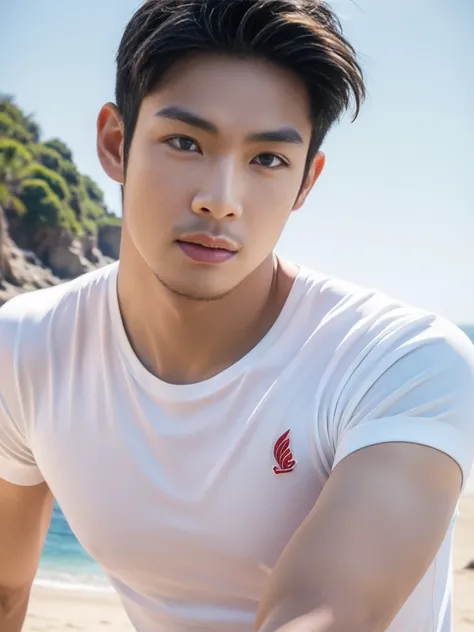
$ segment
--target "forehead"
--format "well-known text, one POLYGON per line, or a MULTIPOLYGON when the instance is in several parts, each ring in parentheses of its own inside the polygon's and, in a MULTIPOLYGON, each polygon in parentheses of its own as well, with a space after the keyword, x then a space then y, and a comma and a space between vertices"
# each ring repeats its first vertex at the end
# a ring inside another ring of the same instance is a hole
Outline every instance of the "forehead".
POLYGON ((308 94, 303 82, 293 73, 264 60, 242 59, 213 54, 202 54, 181 60, 170 69, 155 92, 145 99, 143 104, 150 112, 166 105, 178 105, 183 106, 212 121, 220 128, 226 130, 230 125, 235 131, 237 127, 247 131, 274 128, 290 125, 296 127, 303 135, 310 134, 311 128, 310 111, 308 94))

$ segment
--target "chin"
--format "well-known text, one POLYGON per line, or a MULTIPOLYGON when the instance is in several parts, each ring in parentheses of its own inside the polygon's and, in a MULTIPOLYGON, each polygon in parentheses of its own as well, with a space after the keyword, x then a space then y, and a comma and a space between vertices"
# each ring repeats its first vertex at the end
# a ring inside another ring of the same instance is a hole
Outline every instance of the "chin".
POLYGON ((163 286, 170 292, 176 296, 193 301, 209 302, 218 300, 223 298, 232 292, 234 287, 225 289, 223 288, 212 287, 204 284, 194 283, 185 284, 177 282, 168 281, 156 275, 163 286))

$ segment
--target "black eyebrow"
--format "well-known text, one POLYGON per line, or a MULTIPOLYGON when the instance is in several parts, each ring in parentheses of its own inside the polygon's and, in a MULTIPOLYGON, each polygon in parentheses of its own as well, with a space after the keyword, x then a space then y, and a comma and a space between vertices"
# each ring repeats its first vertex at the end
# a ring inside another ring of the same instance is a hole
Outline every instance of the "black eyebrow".
POLYGON ((246 139, 247 142, 265 142, 286 143, 303 144, 303 138, 296 129, 289 127, 276 130, 272 130, 253 133, 249 135, 246 139))
MULTIPOLYGON (((203 130, 215 136, 219 135, 219 129, 215 124, 187 110, 177 106, 168 106, 156 112, 156 116, 172 119, 203 130)), ((285 143, 304 144, 303 138, 297 130, 291 127, 286 127, 278 130, 271 130, 252 133, 245 138, 246 142, 264 142, 285 143)))
POLYGON ((158 111, 155 116, 158 116, 180 121, 191 126, 199 128, 214 135, 218 135, 219 131, 215 125, 209 121, 189 111, 177 106, 168 106, 158 111))

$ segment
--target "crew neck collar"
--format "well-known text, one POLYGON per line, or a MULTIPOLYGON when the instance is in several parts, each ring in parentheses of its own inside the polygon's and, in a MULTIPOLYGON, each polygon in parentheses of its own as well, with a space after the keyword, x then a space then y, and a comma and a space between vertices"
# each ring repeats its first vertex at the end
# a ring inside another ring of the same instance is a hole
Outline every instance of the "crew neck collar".
POLYGON ((240 359, 224 370, 212 377, 199 382, 183 385, 166 382, 149 372, 141 362, 133 350, 125 330, 119 306, 117 287, 119 264, 118 261, 111 271, 108 281, 108 299, 111 318, 114 332, 121 354, 134 378, 140 385, 155 396, 176 402, 184 402, 196 399, 202 399, 211 395, 229 385, 247 371, 279 338, 284 332, 295 311, 298 304, 305 292, 305 284, 308 274, 306 269, 300 268, 283 307, 273 325, 261 340, 247 353, 240 359))

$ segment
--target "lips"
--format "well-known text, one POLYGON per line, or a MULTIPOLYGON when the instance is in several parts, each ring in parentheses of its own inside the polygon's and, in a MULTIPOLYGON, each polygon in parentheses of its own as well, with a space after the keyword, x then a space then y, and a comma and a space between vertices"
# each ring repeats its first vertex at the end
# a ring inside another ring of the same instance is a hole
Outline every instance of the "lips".
POLYGON ((205 234, 196 234, 192 235, 188 235, 181 237, 178 241, 182 243, 189 243, 199 245, 207 248, 224 250, 235 253, 238 249, 237 245, 232 241, 224 237, 217 237, 205 234))
POLYGON ((175 242, 186 256, 196 262, 206 264, 212 264, 223 263, 234 257, 238 251, 238 247, 235 243, 228 239, 223 237, 216 237, 204 234, 196 234, 192 235, 187 235, 182 237, 175 242))

